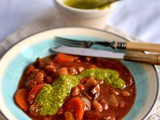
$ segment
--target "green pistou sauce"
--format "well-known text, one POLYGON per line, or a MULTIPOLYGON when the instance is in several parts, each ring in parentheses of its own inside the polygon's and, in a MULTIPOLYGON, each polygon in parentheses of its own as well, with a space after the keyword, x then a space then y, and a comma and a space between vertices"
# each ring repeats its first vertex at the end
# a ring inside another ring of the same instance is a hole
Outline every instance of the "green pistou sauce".
POLYGON ((125 83, 123 79, 119 78, 119 73, 116 71, 109 69, 93 68, 91 69, 87 69, 85 70, 81 73, 75 76, 69 75, 63 75, 58 78, 58 80, 51 85, 48 84, 44 86, 40 92, 38 94, 35 101, 41 104, 41 107, 40 114, 44 116, 47 115, 55 115, 58 111, 58 110, 62 105, 65 98, 70 95, 71 89, 79 84, 81 79, 87 77, 92 77, 99 80, 105 80, 106 83, 114 87, 122 89, 126 87, 125 83))
MULTIPOLYGON (((109 0, 63 0, 64 4, 68 5, 69 6, 74 8, 85 9, 92 9, 99 8, 97 7, 104 3, 108 1, 109 0)), ((109 6, 108 4, 107 6, 109 6)))

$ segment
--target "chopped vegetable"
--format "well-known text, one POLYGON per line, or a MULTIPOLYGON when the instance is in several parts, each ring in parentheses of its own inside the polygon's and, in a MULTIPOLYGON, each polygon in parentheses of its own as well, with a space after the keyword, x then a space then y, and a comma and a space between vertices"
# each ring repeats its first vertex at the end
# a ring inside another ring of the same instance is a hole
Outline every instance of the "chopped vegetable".
POLYGON ((75 60, 77 57, 69 55, 63 54, 64 53, 60 53, 55 57, 54 61, 58 62, 59 63, 71 62, 75 60))
POLYGON ((71 112, 73 115, 75 120, 82 120, 84 112, 84 106, 82 101, 79 97, 75 97, 70 100, 65 104, 65 108, 64 108, 66 112, 71 112))
POLYGON ((30 104, 32 104, 40 90, 44 87, 45 84, 40 84, 35 86, 31 89, 31 90, 28 95, 28 99, 27 99, 30 104))
POLYGON ((17 90, 14 96, 15 101, 18 106, 24 111, 26 111, 30 108, 29 107, 26 100, 27 94, 27 90, 25 89, 20 89, 18 90, 17 90))

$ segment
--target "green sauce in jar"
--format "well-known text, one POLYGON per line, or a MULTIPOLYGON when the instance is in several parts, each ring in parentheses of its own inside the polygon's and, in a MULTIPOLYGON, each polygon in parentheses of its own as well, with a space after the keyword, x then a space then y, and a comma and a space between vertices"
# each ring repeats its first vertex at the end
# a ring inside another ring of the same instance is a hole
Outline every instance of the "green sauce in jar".
MULTIPOLYGON (((93 9, 97 8, 104 3, 110 0, 63 0, 64 4, 65 4, 69 6, 74 8, 85 9, 93 9)), ((109 5, 106 5, 106 8, 108 6, 109 8, 109 5)), ((105 8, 104 5, 103 8, 105 8)))

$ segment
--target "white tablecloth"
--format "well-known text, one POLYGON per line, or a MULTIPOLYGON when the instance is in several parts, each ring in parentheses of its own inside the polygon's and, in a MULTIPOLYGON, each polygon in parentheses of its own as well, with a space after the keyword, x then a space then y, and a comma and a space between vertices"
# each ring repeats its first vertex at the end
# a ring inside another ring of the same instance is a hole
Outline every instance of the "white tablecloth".
MULTIPOLYGON (((160 9, 159 4, 160 6, 160 0, 122 0, 118 5, 116 9, 112 13, 110 18, 109 21, 106 21, 106 24, 109 24, 121 30, 125 33, 130 35, 131 36, 143 40, 141 41, 160 43, 160 9)), ((53 23, 55 20, 55 16, 57 16, 54 6, 54 4, 53 0, 0 0, 0 41, 4 39, 7 36, 20 27, 30 23, 31 22, 39 18, 44 18, 45 16, 45 20, 47 20, 52 19, 53 23)))

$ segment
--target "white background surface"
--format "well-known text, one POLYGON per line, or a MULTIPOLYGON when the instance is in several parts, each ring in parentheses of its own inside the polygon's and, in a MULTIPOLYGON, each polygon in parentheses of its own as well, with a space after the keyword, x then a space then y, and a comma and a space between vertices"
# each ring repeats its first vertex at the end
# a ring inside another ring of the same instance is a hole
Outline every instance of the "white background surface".
MULTIPOLYGON (((106 24, 108 24, 119 29, 133 37, 140 39, 143 41, 150 42, 160 43, 160 0, 122 0, 118 5, 116 9, 112 13, 110 18, 109 21, 106 21, 106 24)), ((50 20, 52 18, 54 23, 54 16, 57 16, 57 12, 56 14, 54 7, 55 7, 54 4, 52 0, 0 0, 0 42, 10 34, 18 29, 18 28, 30 23, 34 20, 41 18, 50 20)))

